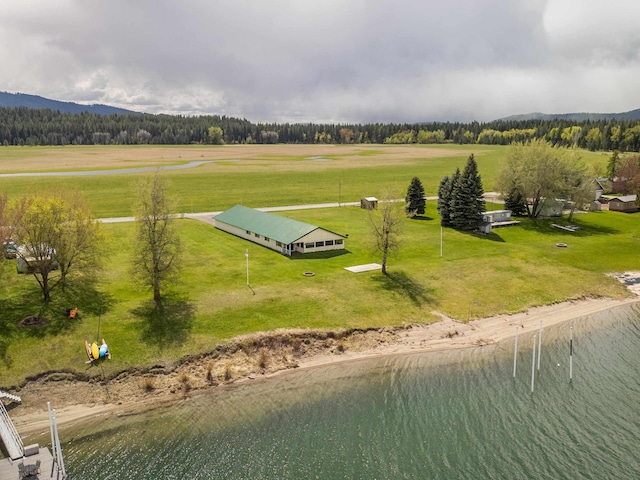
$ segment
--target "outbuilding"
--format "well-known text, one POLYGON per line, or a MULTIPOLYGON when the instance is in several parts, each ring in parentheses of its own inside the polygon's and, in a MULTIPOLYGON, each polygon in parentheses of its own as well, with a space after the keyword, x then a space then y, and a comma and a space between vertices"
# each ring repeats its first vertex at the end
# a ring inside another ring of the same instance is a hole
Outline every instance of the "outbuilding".
POLYGON ((216 228, 289 256, 295 253, 304 253, 320 252, 344 249, 346 236, 338 234, 314 225, 247 207, 237 205, 215 216, 214 220, 216 228))
POLYGON ((624 196, 613 197, 609 199, 608 203, 610 211, 629 212, 634 212, 638 211, 637 199, 637 195, 628 195, 624 196))
POLYGON ((482 213, 482 221, 478 228, 483 233, 487 234, 492 233, 492 228, 515 225, 519 224, 521 222, 511 219, 512 210, 494 210, 492 211, 486 211, 482 213))
POLYGON ((361 198, 361 208, 364 209, 369 210, 373 210, 377 209, 378 205, 378 199, 375 197, 365 197, 361 198))
POLYGON ((17 248, 16 255, 16 269, 19 274, 32 274, 38 270, 39 263, 49 270, 57 270, 59 267, 58 263, 55 257, 56 250, 50 247, 42 245, 38 247, 31 245, 22 245, 17 248))

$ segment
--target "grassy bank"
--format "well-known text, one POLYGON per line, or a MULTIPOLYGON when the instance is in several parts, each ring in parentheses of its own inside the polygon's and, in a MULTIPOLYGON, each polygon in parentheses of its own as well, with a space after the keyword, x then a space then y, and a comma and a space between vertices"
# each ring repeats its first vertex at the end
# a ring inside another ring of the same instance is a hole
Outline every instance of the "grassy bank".
POLYGON ((440 232, 434 202, 430 202, 425 219, 405 220, 402 251, 390 260, 388 277, 378 271, 352 274, 343 267, 378 261, 369 251, 367 213, 355 207, 287 212, 283 214, 317 224, 338 232, 349 233, 346 254, 289 258, 224 233, 196 220, 179 220, 180 230, 185 246, 185 262, 181 282, 168 294, 162 312, 155 311, 148 292, 134 285, 128 275, 129 255, 127 246, 133 232, 133 224, 107 224, 108 244, 104 270, 96 284, 73 285, 64 291, 54 291, 52 303, 43 311, 40 294, 33 278, 16 274, 12 266, 6 264, 0 293, 2 340, 0 347, 0 385, 20 383, 26 377, 45 370, 85 370, 83 341, 95 338, 100 319, 102 335, 109 340, 114 359, 103 367, 114 372, 127 367, 173 361, 185 354, 203 352, 236 335, 280 328, 358 328, 432 321, 434 309, 461 320, 517 311, 530 307, 585 296, 624 297, 628 292, 616 281, 604 275, 609 272, 640 269, 640 258, 629 254, 640 247, 640 228, 634 216, 607 212, 580 215, 575 223, 583 228, 574 234, 551 228, 548 221, 524 222, 521 226, 500 229, 490 236, 467 234, 446 229, 443 234, 443 254, 440 258, 440 232), (39 314, 49 318, 48 325, 23 329, 17 325, 25 316, 39 314), (65 317, 64 308, 79 306, 81 314, 75 321, 65 317), (249 277, 252 290, 247 288, 244 250, 249 247, 249 277), (554 246, 560 242, 569 244, 568 249, 554 246), (314 272, 314 277, 304 277, 303 272, 314 272))

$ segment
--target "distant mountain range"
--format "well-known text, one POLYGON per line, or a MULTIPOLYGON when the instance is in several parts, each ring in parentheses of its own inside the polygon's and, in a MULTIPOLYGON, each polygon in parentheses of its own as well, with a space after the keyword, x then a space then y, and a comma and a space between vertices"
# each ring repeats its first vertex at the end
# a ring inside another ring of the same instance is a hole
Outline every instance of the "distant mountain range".
MULTIPOLYGON (((29 108, 58 110, 64 113, 76 114, 86 112, 102 115, 119 114, 140 114, 134 111, 101 104, 85 105, 72 102, 66 102, 48 99, 40 96, 18 93, 0 92, 0 107, 25 107, 29 108)), ((525 114, 513 115, 498 119, 497 121, 520 121, 539 120, 543 121, 554 120, 565 120, 577 122, 608 120, 640 120, 640 108, 622 113, 581 113, 549 114, 537 112, 525 114)))
POLYGON ((133 111, 101 104, 85 105, 72 102, 65 102, 48 99, 40 96, 19 93, 15 94, 6 92, 0 92, 0 107, 24 107, 36 109, 45 109, 58 110, 64 113, 78 114, 84 112, 92 113, 101 115, 120 114, 134 114, 139 113, 133 111))
POLYGON ((565 120, 579 122, 609 120, 616 120, 620 121, 625 120, 640 120, 640 109, 637 109, 622 113, 578 113, 556 114, 548 114, 537 112, 526 114, 514 115, 498 119, 504 121, 516 121, 539 120, 565 120))

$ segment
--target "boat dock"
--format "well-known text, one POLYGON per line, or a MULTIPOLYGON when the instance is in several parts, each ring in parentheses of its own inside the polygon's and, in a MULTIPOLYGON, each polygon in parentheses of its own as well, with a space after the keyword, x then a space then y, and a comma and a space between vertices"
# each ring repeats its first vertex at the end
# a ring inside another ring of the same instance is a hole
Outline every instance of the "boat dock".
POLYGON ((0 459, 0 479, 5 479, 9 480, 25 478, 48 479, 58 477, 58 472, 54 467, 53 457, 48 448, 33 445, 29 455, 15 460, 8 458, 0 459))
POLYGON ((0 438, 9 457, 0 459, 0 479, 4 480, 15 479, 36 479, 53 478, 55 473, 55 478, 64 480, 66 476, 57 428, 57 423, 55 413, 48 405, 53 454, 45 447, 41 447, 37 444, 24 446, 22 439, 18 433, 1 399, 6 398, 19 402, 19 397, 0 391, 0 438))

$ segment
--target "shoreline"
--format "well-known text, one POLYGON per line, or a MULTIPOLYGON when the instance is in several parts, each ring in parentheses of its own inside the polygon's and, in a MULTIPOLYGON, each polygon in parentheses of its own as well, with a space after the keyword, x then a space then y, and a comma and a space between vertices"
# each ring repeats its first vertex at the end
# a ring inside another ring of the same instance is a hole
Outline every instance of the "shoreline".
MULTIPOLYGON (((531 308, 527 311, 514 314, 504 314, 463 323, 437 313, 441 320, 433 323, 353 332, 343 335, 329 332, 291 344, 273 344, 278 335, 290 336, 292 331, 253 335, 240 338, 239 342, 243 347, 219 356, 214 354, 186 361, 169 372, 124 372, 111 379, 102 382, 43 378, 25 385, 20 392, 23 402, 8 411, 18 431, 27 443, 49 443, 48 401, 55 410, 58 426, 62 428, 108 415, 131 415, 175 404, 187 398, 221 388, 237 388, 253 379, 274 377, 294 368, 299 369, 316 368, 370 358, 467 348, 494 344, 515 336, 515 327, 519 327, 519 334, 536 333, 542 321, 545 328, 613 308, 640 302, 640 292, 635 288, 628 288, 635 296, 620 300, 605 298, 587 298, 531 308), (253 342, 254 348, 247 348, 247 342, 253 342)), ((640 272, 635 272, 635 286, 640 286, 640 272)))

